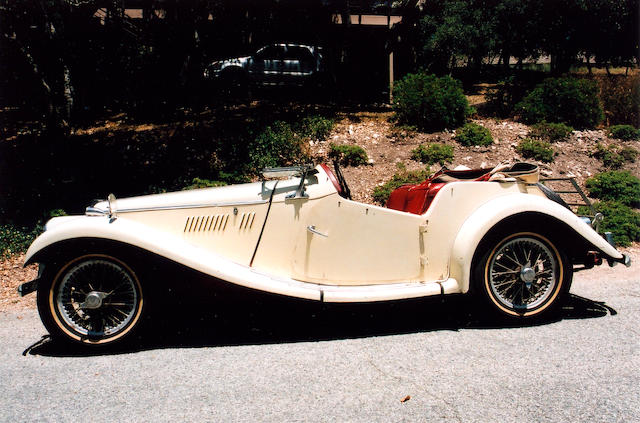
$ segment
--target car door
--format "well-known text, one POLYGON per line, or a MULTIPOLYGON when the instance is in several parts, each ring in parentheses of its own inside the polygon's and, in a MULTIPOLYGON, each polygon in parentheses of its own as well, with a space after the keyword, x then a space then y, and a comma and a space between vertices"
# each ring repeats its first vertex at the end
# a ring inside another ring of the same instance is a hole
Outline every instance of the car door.
POLYGON ((301 85, 313 73, 315 60, 312 53, 307 47, 294 45, 287 45, 284 55, 283 66, 283 82, 284 82, 290 85, 301 85))
POLYGON ((337 196, 333 196, 316 201, 306 215, 304 224, 300 226, 293 256, 293 276, 297 279, 329 285, 365 285, 386 283, 418 281, 422 279, 424 263, 421 254, 424 250, 422 235, 420 229, 424 219, 420 216, 403 213, 375 206, 349 201, 337 196))
POLYGON ((258 84, 269 85, 277 84, 281 80, 283 72, 283 60, 285 49, 284 45, 277 44, 266 46, 256 52, 249 68, 249 74, 251 79, 258 84))

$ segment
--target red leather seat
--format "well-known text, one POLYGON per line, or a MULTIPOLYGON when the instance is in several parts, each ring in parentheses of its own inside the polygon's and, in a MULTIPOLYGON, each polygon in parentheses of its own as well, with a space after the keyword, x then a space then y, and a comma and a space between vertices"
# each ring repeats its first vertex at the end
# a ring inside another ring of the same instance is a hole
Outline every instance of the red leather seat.
POLYGON ((449 171, 439 172, 429 179, 419 184, 409 185, 404 185, 396 189, 391 193, 387 203, 387 208, 420 215, 425 213, 428 209, 436 195, 445 184, 456 180, 479 181, 485 181, 489 179, 490 175, 486 169, 475 169, 477 170, 453 171, 449 171))
POLYGON ((431 204, 435 196, 445 184, 444 182, 432 182, 429 180, 423 183, 415 185, 405 185, 398 188, 392 192, 387 203, 387 207, 392 209, 415 214, 421 214, 425 213, 431 204))

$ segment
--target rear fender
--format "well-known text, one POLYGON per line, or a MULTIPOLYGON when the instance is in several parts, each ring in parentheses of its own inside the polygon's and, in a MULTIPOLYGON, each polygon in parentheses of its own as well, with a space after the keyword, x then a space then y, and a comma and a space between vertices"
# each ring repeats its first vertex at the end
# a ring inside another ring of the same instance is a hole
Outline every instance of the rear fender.
POLYGON ((552 221, 562 226, 565 232, 588 245, 594 250, 600 251, 607 257, 620 260, 624 256, 596 232, 590 226, 569 210, 554 202, 542 197, 524 194, 514 194, 499 197, 484 204, 468 217, 457 234, 452 250, 450 266, 451 277, 459 281, 462 292, 468 292, 474 256, 484 237, 494 228, 506 219, 517 217, 521 220, 531 219, 533 227, 536 223, 552 221))

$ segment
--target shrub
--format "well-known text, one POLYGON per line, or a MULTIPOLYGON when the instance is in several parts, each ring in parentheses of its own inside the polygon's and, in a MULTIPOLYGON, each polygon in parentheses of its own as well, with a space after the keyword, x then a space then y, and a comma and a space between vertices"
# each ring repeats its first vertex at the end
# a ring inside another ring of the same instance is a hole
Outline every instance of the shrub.
POLYGON ((631 163, 635 162, 639 154, 638 150, 635 149, 631 147, 622 147, 619 151, 619 155, 624 158, 624 160, 631 163))
POLYGON ((526 138, 521 141, 515 150, 525 158, 529 158, 540 161, 547 162, 552 162, 554 158, 555 152, 554 150, 548 142, 536 139, 532 139, 526 138))
POLYGON ((630 124, 640 129, 640 73, 633 76, 614 75, 610 76, 602 76, 597 79, 600 87, 600 96, 604 109, 607 122, 609 125, 622 124, 630 124))
POLYGON ((636 140, 640 139, 640 130, 637 129, 630 125, 614 125, 609 128, 608 134, 610 137, 626 141, 636 140))
POLYGON ((465 146, 487 146, 493 143, 492 135, 488 129, 478 124, 471 122, 466 124, 460 129, 458 131, 455 137, 456 141, 465 146))
POLYGON ((429 175, 426 170, 414 171, 407 171, 403 165, 395 175, 388 181, 382 185, 375 188, 373 194, 373 200, 382 205, 385 205, 392 191, 403 185, 410 184, 417 184, 426 180, 429 175))
POLYGON ((530 124, 544 121, 553 122, 562 122, 578 128, 587 128, 596 127, 603 119, 603 112, 598 99, 598 86, 594 81, 571 78, 548 78, 532 90, 516 107, 523 121, 530 124))
POLYGON ((430 165, 436 163, 443 165, 448 162, 451 163, 454 156, 454 151, 452 146, 439 143, 430 143, 426 145, 420 145, 412 151, 411 159, 430 165))
POLYGON ((562 123, 551 123, 544 121, 532 126, 529 133, 529 137, 538 138, 546 141, 553 142, 566 141, 571 135, 574 130, 571 126, 566 125, 562 123))
POLYGON ((516 106, 525 96, 532 87, 532 82, 511 76, 495 84, 495 87, 488 89, 485 95, 488 112, 494 115, 502 117, 507 117, 512 115, 516 106))
POLYGON ((609 171, 598 174, 591 178, 587 179, 585 185, 589 192, 590 196, 605 201, 616 201, 628 206, 633 206, 640 203, 640 179, 633 175, 627 171, 609 171))
POLYGON ((358 145, 337 145, 332 143, 330 145, 329 158, 333 160, 338 160, 341 165, 346 166, 356 166, 363 165, 368 163, 368 157, 366 151, 358 145))
POLYGON ((606 147, 599 143, 596 143, 596 151, 591 154, 592 156, 601 161, 606 168, 614 169, 618 169, 622 166, 624 162, 624 158, 616 152, 614 148, 606 147))
MULTIPOLYGON (((595 211, 604 214, 604 219, 599 229, 604 232, 609 231, 612 233, 615 243, 621 246, 627 246, 636 241, 640 241, 640 214, 628 206, 616 201, 606 201, 602 202, 598 202, 594 204, 595 211)), ((578 209, 579 214, 587 215, 591 212, 585 205, 578 209)))
POLYGON ((448 76, 439 78, 435 76, 422 73, 406 75, 402 80, 397 82, 394 88, 394 102, 393 107, 396 119, 399 124, 415 125, 418 129, 434 131, 461 126, 471 112, 468 102, 463 92, 461 82, 448 76))
POLYGON ((6 257, 26 251, 29 246, 42 230, 42 226, 38 225, 34 228, 21 227, 10 223, 0 225, 0 258, 6 257))
POLYGON ((271 125, 266 127, 255 139, 249 146, 249 155, 250 167, 255 171, 259 171, 266 167, 272 167, 289 165, 310 160, 307 148, 301 137, 294 132, 290 125, 285 122, 280 121, 276 121, 271 125))
POLYGON ((184 187, 183 190, 187 190, 205 188, 214 187, 218 187, 227 185, 227 183, 223 181, 211 180, 196 177, 192 179, 191 184, 184 187))
POLYGON ((623 166, 625 162, 635 162, 638 155, 638 151, 630 147, 624 147, 620 148, 616 146, 612 145, 608 147, 603 146, 601 143, 596 143, 596 151, 591 155, 600 160, 606 168, 617 169, 623 166))
POLYGON ((311 116, 308 116, 303 119, 300 125, 300 131, 302 136, 321 141, 325 140, 332 130, 334 126, 334 121, 318 115, 311 116))

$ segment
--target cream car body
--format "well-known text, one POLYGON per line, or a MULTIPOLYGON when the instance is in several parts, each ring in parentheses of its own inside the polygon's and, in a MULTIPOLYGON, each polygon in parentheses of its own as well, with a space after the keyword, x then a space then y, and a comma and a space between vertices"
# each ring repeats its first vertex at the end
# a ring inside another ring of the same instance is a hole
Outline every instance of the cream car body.
MULTIPOLYGON (((53 218, 28 250, 26 262, 47 263, 59 246, 70 241, 80 243, 84 240, 108 240, 137 247, 227 282, 267 292, 326 302, 368 302, 468 292, 473 282, 473 263, 483 240, 493 228, 515 216, 522 216, 521 220, 549 219, 560 224, 567 234, 588 247, 584 252, 592 251, 613 262, 626 258, 580 218, 558 203, 549 200, 536 184, 537 176, 525 178, 504 177, 492 182, 453 181, 442 187, 424 214, 419 215, 349 200, 340 196, 326 168, 319 166, 301 177, 238 185, 120 199, 111 198, 88 209, 87 215, 53 218)), ((50 294, 50 304, 54 307, 54 294, 50 294)), ((129 263, 134 270, 136 263, 129 263)))

